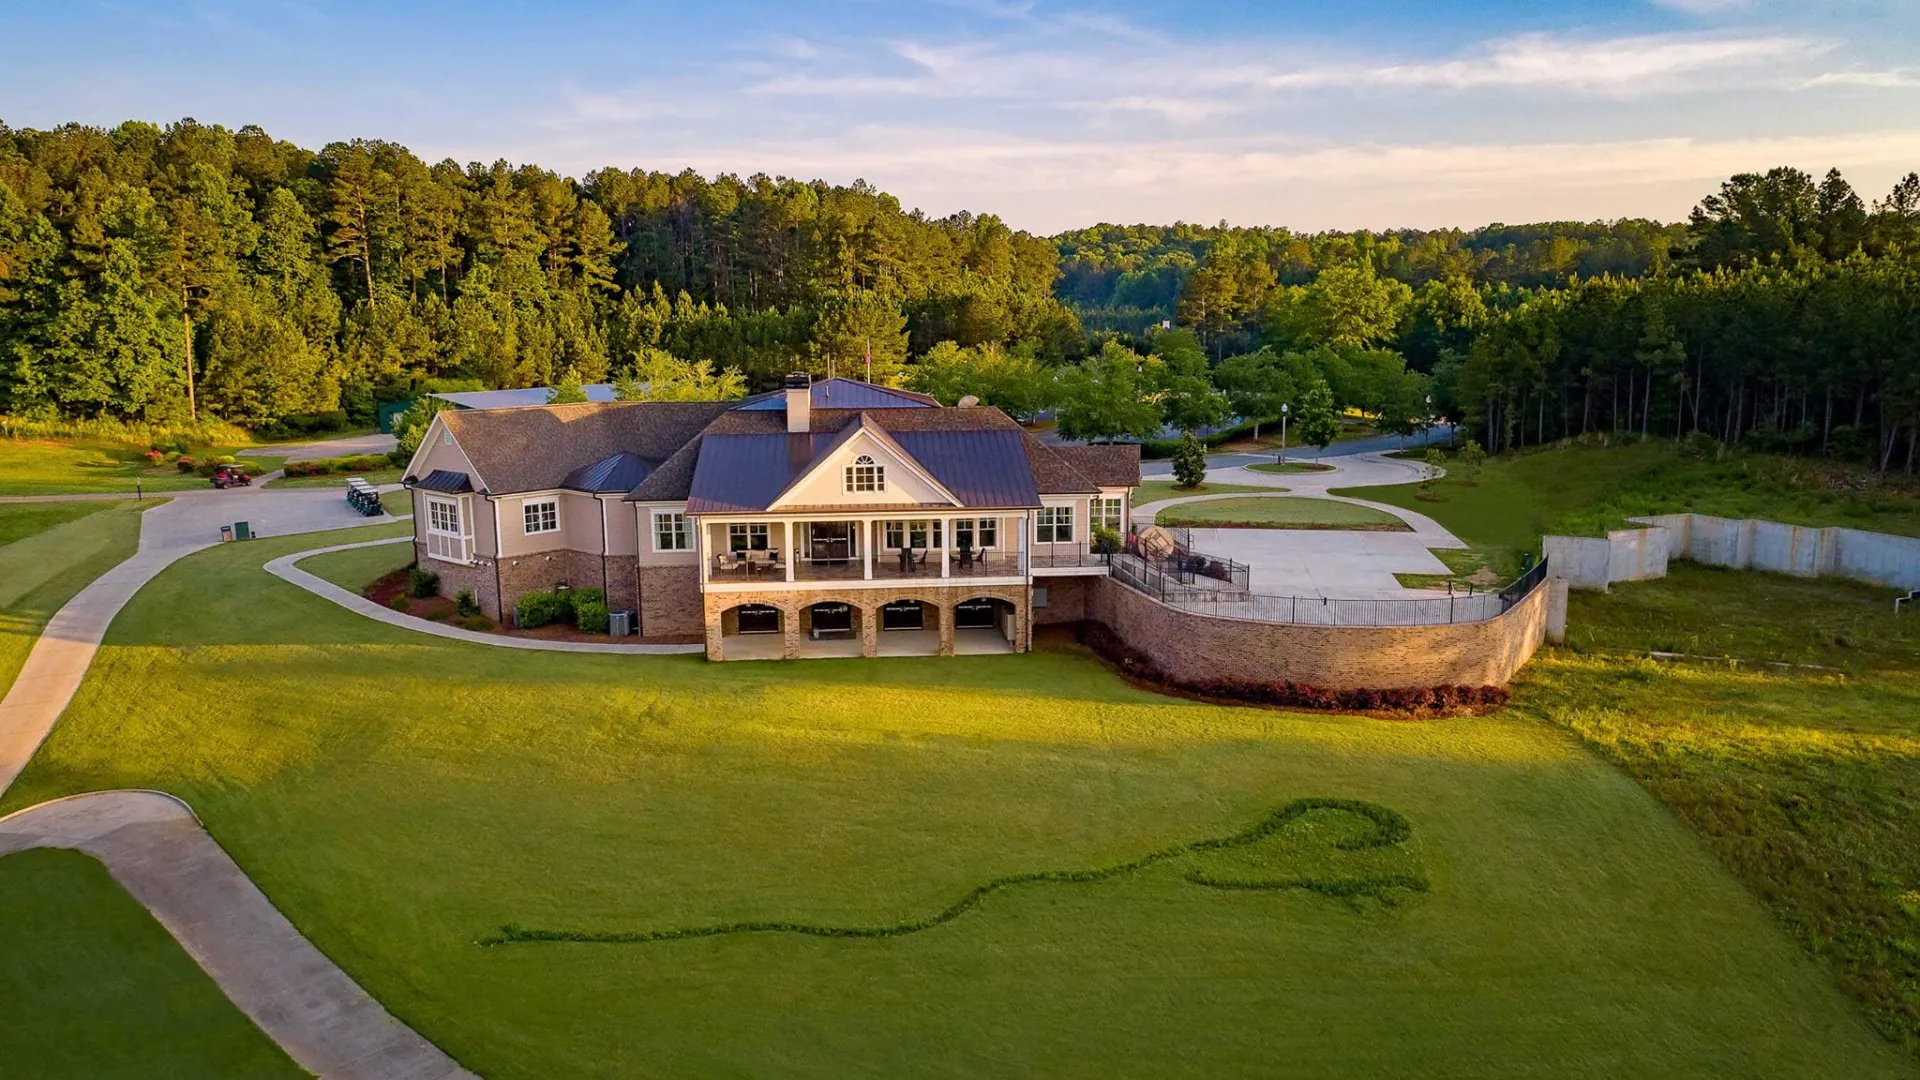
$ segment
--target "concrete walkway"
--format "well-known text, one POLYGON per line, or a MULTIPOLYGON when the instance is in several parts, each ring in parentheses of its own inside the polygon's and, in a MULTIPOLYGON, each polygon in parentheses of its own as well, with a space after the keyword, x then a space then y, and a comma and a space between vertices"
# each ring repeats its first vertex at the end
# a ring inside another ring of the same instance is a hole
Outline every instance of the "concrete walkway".
POLYGON ((184 802, 160 792, 110 791, 53 800, 0 819, 0 856, 36 847, 75 849, 100 859, 114 878, 166 928, 236 1006, 305 1069, 329 1080, 450 1080, 474 1075, 391 1015, 292 926, 212 838, 184 802))
POLYGON ((406 536, 323 547, 275 558, 264 565, 266 572, 358 614, 408 631, 477 644, 536 651, 654 655, 703 653, 703 644, 658 644, 579 642, 516 638, 496 634, 477 632, 399 613, 299 568, 296 564, 308 558, 333 552, 400 543, 412 543, 413 537, 406 536))

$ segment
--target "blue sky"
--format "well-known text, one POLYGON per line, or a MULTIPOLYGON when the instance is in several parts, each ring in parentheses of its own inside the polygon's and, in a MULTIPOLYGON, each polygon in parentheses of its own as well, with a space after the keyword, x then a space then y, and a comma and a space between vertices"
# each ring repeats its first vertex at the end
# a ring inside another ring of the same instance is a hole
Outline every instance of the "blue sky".
POLYGON ((0 119, 16 127, 193 117, 234 127, 251 122, 309 147, 359 135, 403 142, 427 159, 532 161, 574 175, 604 165, 867 180, 932 213, 994 211, 1017 227, 1047 232, 1102 221, 1216 221, 1326 228, 1457 225, 1637 215, 1676 219, 1726 174, 1778 164, 1842 168, 1870 199, 1920 164, 1920 4, 1909 0, 1334 0, 1253 4, 959 0, 943 3, 498 3, 165 2, 142 4, 12 1, 0 15, 0 119))

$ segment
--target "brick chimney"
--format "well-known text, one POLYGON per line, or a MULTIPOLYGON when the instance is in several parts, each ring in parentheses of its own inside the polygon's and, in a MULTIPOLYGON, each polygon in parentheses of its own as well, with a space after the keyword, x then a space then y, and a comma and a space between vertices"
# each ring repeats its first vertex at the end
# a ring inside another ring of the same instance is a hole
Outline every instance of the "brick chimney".
POLYGON ((810 376, 805 373, 791 373, 784 379, 784 388, 788 433, 806 433, 810 431, 810 405, 811 401, 810 376))

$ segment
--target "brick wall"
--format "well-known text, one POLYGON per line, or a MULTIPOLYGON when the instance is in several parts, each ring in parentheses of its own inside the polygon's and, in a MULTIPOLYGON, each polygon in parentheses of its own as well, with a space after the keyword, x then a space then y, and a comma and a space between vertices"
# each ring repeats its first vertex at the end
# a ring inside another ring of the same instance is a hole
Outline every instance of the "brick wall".
POLYGON ((606 586, 609 609, 627 609, 638 610, 638 581, 636 556, 615 556, 606 557, 606 586))
POLYGON ((462 589, 471 589, 484 615, 499 621, 501 612, 494 571, 491 564, 460 565, 432 559, 427 556, 424 543, 416 539, 414 544, 415 564, 439 575, 438 593, 451 599, 456 598, 462 589))
POLYGON ((1089 615, 1177 680, 1257 683, 1286 681, 1330 689, 1380 689, 1450 685, 1506 685, 1542 642, 1547 628, 1551 588, 1538 588, 1506 614, 1482 622, 1410 627, 1340 627, 1267 623, 1213 617, 1174 609, 1106 578, 1097 578, 1088 599, 1089 615))
POLYGON ((638 606, 641 633, 648 636, 698 635, 703 632, 703 611, 697 566, 664 566, 642 565, 638 567, 638 606))
POLYGON ((1047 606, 1033 608, 1033 622, 1036 626, 1084 621, 1089 618, 1088 603, 1095 582, 1103 579, 1095 577, 1063 576, 1059 577, 1037 577, 1034 582, 1034 589, 1045 589, 1047 593, 1047 606))

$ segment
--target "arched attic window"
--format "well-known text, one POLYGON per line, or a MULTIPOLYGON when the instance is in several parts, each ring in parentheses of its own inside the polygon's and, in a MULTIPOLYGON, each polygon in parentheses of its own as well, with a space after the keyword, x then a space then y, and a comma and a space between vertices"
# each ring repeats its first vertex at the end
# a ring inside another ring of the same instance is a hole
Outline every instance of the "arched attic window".
POLYGON ((845 467, 845 491, 850 493, 857 492, 883 492, 885 488, 885 473, 884 466, 877 464, 871 456, 863 454, 856 458, 853 463, 845 467))

